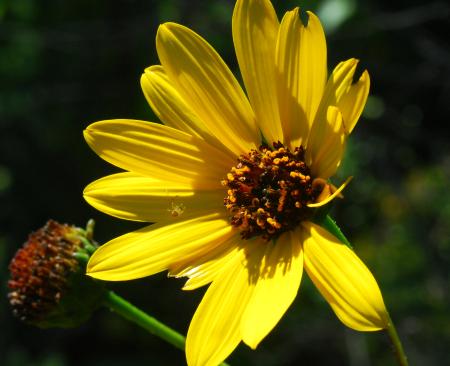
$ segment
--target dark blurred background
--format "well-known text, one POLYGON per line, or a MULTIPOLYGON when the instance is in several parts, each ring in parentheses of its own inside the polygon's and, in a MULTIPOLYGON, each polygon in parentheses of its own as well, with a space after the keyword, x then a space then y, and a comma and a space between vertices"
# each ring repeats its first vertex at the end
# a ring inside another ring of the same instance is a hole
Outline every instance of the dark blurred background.
MULTIPOLYGON (((158 24, 169 20, 185 24, 204 36, 218 51, 233 70, 238 73, 231 37, 231 17, 234 1, 228 0, 156 0, 76 1, 0 0, 0 365, 12 366, 131 365, 184 365, 184 354, 106 310, 99 310, 88 323, 77 329, 61 330, 42 330, 22 324, 12 316, 6 298, 9 260, 31 232, 44 224, 48 218, 83 226, 89 217, 97 221, 96 238, 100 243, 140 226, 101 214, 84 202, 81 194, 84 186, 95 179, 117 170, 92 153, 82 138, 82 130, 91 122, 113 118, 156 119, 141 93, 139 79, 144 68, 158 62, 154 41, 158 24)), ((315 11, 321 18, 328 35, 328 63, 331 70, 340 60, 356 56, 370 72, 372 83, 371 94, 363 117, 351 138, 340 177, 355 176, 342 201, 336 203, 333 214, 361 257, 377 278, 412 365, 449 365, 450 326, 449 275, 450 253, 450 153, 449 149, 450 97, 450 3, 445 1, 332 0, 310 1, 273 1, 279 15, 296 6, 315 11)), ((233 365, 395 365, 385 333, 359 333, 346 329, 337 319, 305 275, 300 295, 280 323, 255 352, 241 345, 228 360, 233 365)), ((145 279, 111 286, 120 294, 171 326, 184 333, 204 290, 181 292, 182 280, 168 279, 164 273, 145 279)))

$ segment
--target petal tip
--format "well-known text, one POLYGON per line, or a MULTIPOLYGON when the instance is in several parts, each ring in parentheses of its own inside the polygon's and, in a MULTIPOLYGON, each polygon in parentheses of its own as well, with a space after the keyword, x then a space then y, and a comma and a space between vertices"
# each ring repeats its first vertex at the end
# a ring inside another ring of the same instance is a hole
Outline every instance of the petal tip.
POLYGON ((365 69, 362 73, 358 81, 361 82, 370 82, 370 77, 369 73, 367 69, 365 69))
POLYGON ((163 23, 158 26, 158 30, 157 30, 158 32, 163 30, 167 29, 169 24, 170 24, 170 22, 166 22, 164 23, 163 23))
POLYGON ((86 139, 86 135, 87 136, 91 133, 92 129, 92 127, 91 127, 92 125, 90 125, 83 130, 83 135, 86 139))
POLYGON ((88 267, 86 269, 86 275, 93 278, 97 278, 96 273, 97 272, 93 270, 91 266, 91 269, 88 264, 88 267))
POLYGON ((308 24, 309 26, 309 22, 312 20, 317 21, 321 25, 320 20, 316 14, 311 11, 307 10, 306 13, 308 16, 308 24))
POLYGON ((244 335, 242 341, 253 350, 257 350, 256 349, 261 341, 255 340, 257 339, 252 339, 252 337, 249 337, 244 335))
POLYGON ((90 190, 90 185, 91 184, 87 185, 84 189, 82 193, 83 197, 86 199, 86 197, 89 197, 89 193, 91 189, 90 190))
POLYGON ((84 198, 86 202, 92 206, 94 206, 93 202, 92 202, 94 198, 94 195, 92 194, 93 190, 92 191, 91 185, 87 185, 89 186, 86 186, 82 193, 84 198))
POLYGON ((166 22, 161 24, 160 24, 157 31, 157 35, 161 32, 170 32, 175 29, 180 29, 187 28, 182 25, 174 22, 166 22))
POLYGON ((94 128, 92 124, 91 124, 84 130, 83 131, 83 136, 85 140, 89 146, 93 146, 92 145, 94 138, 93 133, 94 135, 94 128))
POLYGON ((360 60, 356 58, 352 57, 344 61, 342 61, 339 63, 337 68, 340 67, 345 67, 345 69, 355 69, 360 60))
POLYGON ((157 44, 158 44, 162 37, 167 36, 168 33, 170 33, 170 22, 168 22, 160 24, 157 30, 156 39, 157 44))
MULTIPOLYGON (((140 85, 142 86, 147 82, 147 70, 146 68, 142 74, 141 73, 140 80, 140 85)), ((149 71, 148 71, 149 74, 151 72, 149 71)))

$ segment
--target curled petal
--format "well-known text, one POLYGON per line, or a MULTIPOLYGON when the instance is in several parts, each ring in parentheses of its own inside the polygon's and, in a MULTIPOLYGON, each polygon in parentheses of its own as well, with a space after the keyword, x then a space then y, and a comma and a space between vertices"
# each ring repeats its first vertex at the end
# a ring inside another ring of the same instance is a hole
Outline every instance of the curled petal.
POLYGON ((340 193, 343 191, 345 187, 349 184, 353 177, 348 177, 346 181, 338 188, 335 187, 331 184, 323 180, 325 182, 321 183, 325 185, 325 186, 322 192, 317 199, 318 202, 313 203, 306 205, 309 207, 320 207, 330 202, 335 198, 343 195, 340 193))

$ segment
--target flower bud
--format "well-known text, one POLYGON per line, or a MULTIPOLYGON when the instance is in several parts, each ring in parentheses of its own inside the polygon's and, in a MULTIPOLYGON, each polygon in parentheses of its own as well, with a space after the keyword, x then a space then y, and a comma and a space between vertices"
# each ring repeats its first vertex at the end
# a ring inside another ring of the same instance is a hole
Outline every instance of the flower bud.
POLYGON ((17 251, 9 266, 11 277, 8 283, 10 291, 8 296, 14 315, 26 323, 43 328, 56 327, 75 327, 87 320, 95 309, 101 305, 105 291, 102 284, 85 275, 85 262, 79 258, 89 258, 87 248, 91 245, 83 229, 49 220, 44 227, 31 234, 22 248, 17 251))

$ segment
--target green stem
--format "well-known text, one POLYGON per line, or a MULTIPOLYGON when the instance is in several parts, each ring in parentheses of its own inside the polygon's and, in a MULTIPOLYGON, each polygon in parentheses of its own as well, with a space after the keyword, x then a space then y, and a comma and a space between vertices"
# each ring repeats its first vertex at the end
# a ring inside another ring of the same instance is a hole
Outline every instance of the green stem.
POLYGON ((185 347, 185 337, 147 314, 113 292, 108 290, 105 297, 105 305, 115 312, 122 316, 128 320, 135 323, 153 334, 178 348, 184 351, 185 347))
MULTIPOLYGON (((387 331, 399 365, 402 366, 408 366, 408 361, 401 342, 394 324, 391 319, 389 313, 387 313, 388 319, 387 331)), ((343 243, 349 247, 352 248, 351 244, 345 236, 335 222, 329 215, 325 215, 316 220, 316 223, 320 225, 326 229, 343 243)))
MULTIPOLYGON (((156 336, 162 339, 176 347, 184 351, 185 349, 185 337, 156 319, 150 316, 127 301, 113 292, 111 291, 107 291, 104 301, 105 306, 132 322, 140 326, 156 336)), ((225 363, 222 363, 221 366, 229 366, 225 363)))
POLYGON ((387 332, 394 349, 395 354, 399 365, 404 366, 408 366, 408 361, 401 342, 394 324, 388 313, 388 323, 387 332))

